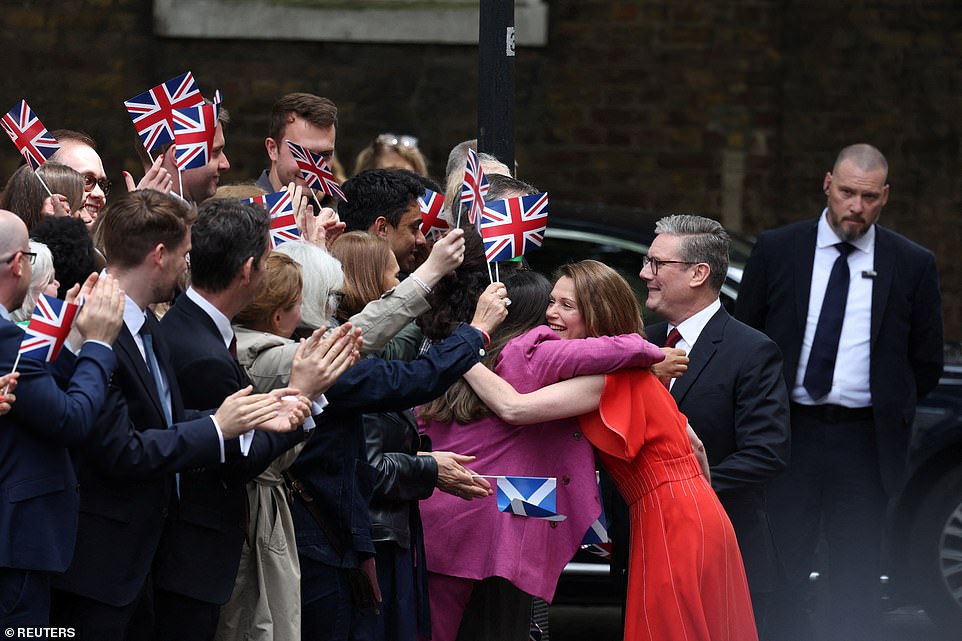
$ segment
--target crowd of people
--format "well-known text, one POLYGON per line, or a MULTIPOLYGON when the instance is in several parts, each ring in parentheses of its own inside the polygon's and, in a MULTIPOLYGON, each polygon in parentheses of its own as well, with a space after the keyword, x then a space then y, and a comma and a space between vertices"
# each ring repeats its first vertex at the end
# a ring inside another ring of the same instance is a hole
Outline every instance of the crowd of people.
MULTIPOLYGON (((455 224, 470 140, 453 147, 442 186, 430 178, 414 137, 382 134, 360 153, 338 203, 306 187, 285 139, 318 154, 341 174, 336 156, 337 108, 326 98, 295 92, 275 102, 265 143, 268 166, 256 180, 225 184, 227 111, 220 108, 212 153, 206 166, 177 172, 171 148, 144 159, 141 181, 124 171, 126 194, 114 194, 93 139, 78 131, 54 130, 61 149, 35 172, 25 164, 8 179, 0 204, 0 628, 103 641, 525 640, 531 635, 532 598, 552 600, 562 570, 602 512, 596 469, 607 471, 627 505, 612 580, 625 579, 625 640, 813 640, 805 592, 817 541, 824 537, 832 589, 826 626, 837 639, 875 639, 883 509, 905 478, 908 433, 917 399, 935 386, 942 369, 941 302, 933 254, 876 223, 888 197, 887 165, 880 151, 864 143, 844 148, 823 181, 827 204, 818 218, 762 234, 746 267, 734 317, 719 299, 728 269, 730 237, 717 221, 694 215, 664 216, 639 273, 649 289, 645 305, 663 321, 645 329, 637 300, 622 275, 596 260, 572 261, 549 280, 518 261, 502 263, 493 283, 475 226, 455 224), (16 356, 33 308, 41 294, 82 303, 65 349, 50 363, 16 356), (497 476, 556 478, 558 522, 499 511, 494 496, 497 476), (284 190, 293 197, 300 238, 272 246, 268 211, 245 199, 284 190), (418 199, 427 190, 445 194, 448 233, 425 239, 418 199)), ((480 153, 492 200, 538 193, 497 159, 480 153)))

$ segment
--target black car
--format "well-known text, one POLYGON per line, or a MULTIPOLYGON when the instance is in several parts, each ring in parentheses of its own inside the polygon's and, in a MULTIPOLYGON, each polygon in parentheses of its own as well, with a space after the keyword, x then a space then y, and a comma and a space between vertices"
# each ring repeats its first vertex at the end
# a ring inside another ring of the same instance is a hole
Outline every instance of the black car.
MULTIPOLYGON (((958 348, 946 349, 946 367, 938 387, 918 404, 910 448, 910 478, 902 494, 893 502, 889 517, 884 582, 886 607, 893 608, 908 604, 921 605, 940 628, 951 634, 962 628, 962 361, 958 348)), ((543 247, 526 257, 531 267, 550 275, 563 263, 591 258, 608 264, 628 280, 646 313, 645 324, 656 321, 643 306, 647 290, 639 275, 643 259, 654 236, 654 224, 658 217, 641 211, 554 203, 543 247)), ((558 587, 556 603, 617 603, 620 599, 618 582, 612 580, 607 561, 583 551, 567 566, 558 587)), ((722 303, 732 312, 744 265, 751 248, 751 239, 733 235, 732 262, 722 293, 722 303)), ((818 576, 818 568, 813 568, 813 578, 818 576)))

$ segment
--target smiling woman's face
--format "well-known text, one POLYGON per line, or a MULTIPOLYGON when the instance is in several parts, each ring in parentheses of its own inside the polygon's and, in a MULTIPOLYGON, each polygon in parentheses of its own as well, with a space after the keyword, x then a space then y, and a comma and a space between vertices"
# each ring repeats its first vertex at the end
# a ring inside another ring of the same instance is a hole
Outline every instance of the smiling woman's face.
POLYGON ((585 323, 580 311, 575 291, 574 282, 570 277, 562 276, 555 284, 550 296, 549 303, 546 313, 546 321, 551 329, 557 332, 562 339, 572 339, 583 338, 587 336, 585 323))

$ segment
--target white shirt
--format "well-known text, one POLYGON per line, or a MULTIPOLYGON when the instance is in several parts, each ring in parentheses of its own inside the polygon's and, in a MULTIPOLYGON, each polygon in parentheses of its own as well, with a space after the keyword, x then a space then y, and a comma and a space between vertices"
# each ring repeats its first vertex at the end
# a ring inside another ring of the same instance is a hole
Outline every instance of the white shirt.
MULTIPOLYGON (((234 338, 234 332, 229 319, 224 314, 208 301, 201 296, 193 287, 189 287, 185 294, 212 318, 228 350, 234 338)), ((322 394, 317 398, 312 400, 312 415, 319 415, 328 404, 326 397, 322 394)), ((254 433, 250 431, 239 436, 242 453, 247 456, 254 433)), ((312 416, 308 416, 303 425, 304 431, 310 431, 316 426, 312 416)))
MULTIPOLYGON (((681 338, 675 346, 677 348, 682 349, 689 353, 697 341, 704 328, 710 320, 721 308, 721 302, 716 298, 713 302, 703 309, 680 323, 678 326, 674 326, 669 323, 667 327, 669 334, 673 328, 678 330, 681 338)), ((672 379, 669 385, 669 389, 673 386, 675 379, 672 379)))
MULTIPOLYGON (((234 338, 234 333, 229 320, 224 314, 191 287, 184 294, 206 313, 214 323, 224 342, 225 347, 229 349, 231 343, 234 338)), ((252 430, 238 436, 240 449, 243 455, 247 457, 253 437, 252 430)), ((221 435, 221 457, 224 461, 224 451, 223 436, 221 435)), ((219 428, 217 433, 221 434, 219 428)))
POLYGON ((827 207, 819 219, 807 317, 794 388, 791 392, 791 400, 803 404, 833 404, 854 408, 871 407, 870 376, 871 309, 874 274, 875 226, 871 226, 864 236, 850 243, 857 249, 848 255, 850 275, 849 289, 831 389, 824 399, 813 399, 804 388, 804 379, 818 321, 832 268, 840 253, 833 247, 841 241, 827 221, 827 207))

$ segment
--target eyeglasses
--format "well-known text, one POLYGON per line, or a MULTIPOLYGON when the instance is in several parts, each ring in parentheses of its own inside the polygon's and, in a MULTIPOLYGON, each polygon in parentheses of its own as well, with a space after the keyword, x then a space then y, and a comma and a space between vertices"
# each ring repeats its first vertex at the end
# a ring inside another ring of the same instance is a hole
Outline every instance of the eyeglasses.
POLYGON ((92 191, 95 186, 99 185, 105 196, 108 195, 111 188, 111 182, 108 178, 97 179, 92 173, 86 173, 82 175, 84 182, 84 187, 85 191, 92 191))
POLYGON ((661 266, 668 264, 674 264, 695 265, 699 262, 672 260, 661 260, 653 258, 649 256, 645 256, 643 259, 643 267, 650 265, 651 269, 653 275, 657 275, 661 266))
POLYGON ((418 138, 408 135, 403 135, 399 136, 391 133, 385 133, 377 136, 375 140, 377 144, 388 146, 399 146, 413 148, 418 148, 418 138))
POLYGON ((30 265, 34 265, 37 254, 38 253, 26 251, 17 251, 11 256, 4 260, 4 264, 9 264, 16 258, 18 254, 28 257, 30 265))

